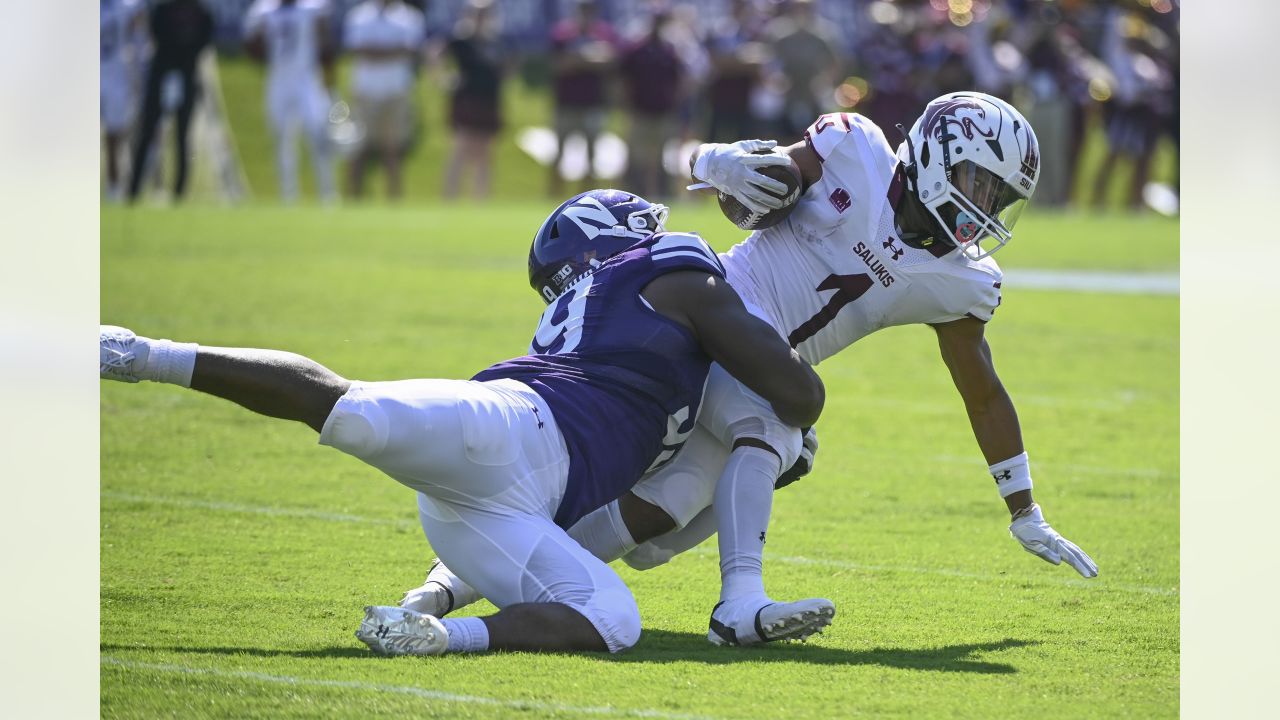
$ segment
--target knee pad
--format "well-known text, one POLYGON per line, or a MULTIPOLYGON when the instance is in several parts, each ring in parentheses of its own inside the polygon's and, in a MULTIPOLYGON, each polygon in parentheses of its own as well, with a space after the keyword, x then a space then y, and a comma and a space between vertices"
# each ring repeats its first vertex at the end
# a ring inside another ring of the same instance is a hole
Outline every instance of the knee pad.
POLYGON ((728 424, 725 431, 728 439, 726 443, 732 452, 739 439, 751 439, 767 445, 779 458, 783 471, 789 468, 798 460, 802 447, 802 436, 798 428, 788 426, 772 418, 748 418, 728 424))

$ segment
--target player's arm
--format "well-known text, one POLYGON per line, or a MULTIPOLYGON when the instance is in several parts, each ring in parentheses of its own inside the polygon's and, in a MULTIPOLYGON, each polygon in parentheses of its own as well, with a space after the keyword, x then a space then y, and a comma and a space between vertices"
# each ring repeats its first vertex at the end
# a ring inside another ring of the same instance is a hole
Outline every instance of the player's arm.
POLYGON ((656 311, 690 328, 707 354, 738 380, 771 403, 780 420, 796 427, 806 427, 814 424, 821 412, 825 399, 825 389, 818 375, 768 324, 749 313, 737 294, 723 278, 697 271, 676 271, 658 277, 645 288, 643 295, 656 311))
POLYGON ((1012 517, 1011 532, 1026 550, 1056 565, 1065 561, 1085 577, 1097 576, 1097 566, 1087 554, 1053 530, 1044 520, 1040 508, 1033 500, 1028 460, 1024 449, 1018 417, 1012 401, 995 371, 991 350, 984 333, 985 323, 974 317, 934 325, 942 357, 963 400, 973 432, 1012 517))

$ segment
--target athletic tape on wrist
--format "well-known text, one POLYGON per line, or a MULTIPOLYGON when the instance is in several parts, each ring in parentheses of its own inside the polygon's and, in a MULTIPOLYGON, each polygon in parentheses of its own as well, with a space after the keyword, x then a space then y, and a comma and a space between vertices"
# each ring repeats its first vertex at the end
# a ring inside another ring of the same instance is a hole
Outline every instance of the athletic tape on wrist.
POLYGON ((1007 497, 1016 492, 1032 489, 1032 482, 1029 470, 1028 456, 1026 451, 1016 456, 989 466, 989 471, 996 482, 1001 497, 1007 497))

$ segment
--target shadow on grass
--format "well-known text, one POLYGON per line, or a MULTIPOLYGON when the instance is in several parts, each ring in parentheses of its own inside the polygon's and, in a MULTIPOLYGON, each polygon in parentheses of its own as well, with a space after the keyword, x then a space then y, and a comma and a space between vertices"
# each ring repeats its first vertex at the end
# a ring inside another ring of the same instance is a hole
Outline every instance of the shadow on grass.
POLYGON ((607 658, 617 662, 702 662, 710 664, 726 664, 739 661, 760 662, 788 662, 833 665, 875 665, 905 669, 992 674, 1009 674, 1018 672, 1015 667, 1006 663, 989 662, 971 657, 976 653, 992 652, 1034 645, 1039 642, 1007 638, 1003 640, 983 643, 959 644, 933 648, 875 648, 863 650, 853 650, 825 647, 820 644, 789 643, 746 648, 717 648, 709 646, 704 634, 674 632, 662 630, 645 630, 640 642, 632 651, 607 658))
MULTIPOLYGON (((750 648, 717 648, 709 645, 704 635, 647 629, 638 645, 630 651, 616 655, 588 653, 606 662, 638 663, 698 662, 721 665, 743 662, 778 662, 832 665, 875 665, 902 669, 989 674, 1012 674, 1019 671, 1008 663, 989 662, 971 657, 976 653, 992 652, 1039 644, 1034 641, 1007 639, 991 642, 950 645, 936 648, 875 648, 864 650, 850 650, 824 647, 820 645, 791 643, 750 648)), ((226 647, 143 646, 116 644, 101 644, 101 651, 151 651, 236 656, 319 658, 378 658, 363 647, 336 647, 305 649, 226 647)))

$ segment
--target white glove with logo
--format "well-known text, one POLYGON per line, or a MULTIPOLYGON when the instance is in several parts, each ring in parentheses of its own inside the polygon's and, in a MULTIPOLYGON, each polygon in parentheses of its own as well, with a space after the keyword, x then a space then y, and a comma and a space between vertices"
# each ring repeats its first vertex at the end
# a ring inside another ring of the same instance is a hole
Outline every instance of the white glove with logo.
POLYGON ((1024 549, 1055 565, 1065 562, 1086 578, 1096 577, 1098 573, 1097 565, 1080 548, 1057 533, 1044 519, 1039 504, 1033 504, 1028 508, 1018 512, 1010 526, 1010 534, 1020 542, 1024 549))
POLYGON ((765 154, 752 154, 761 150, 773 150, 777 143, 772 140, 744 140, 731 144, 703 144, 699 149, 699 154, 692 171, 693 177, 707 184, 693 184, 687 189, 699 189, 708 185, 735 198, 750 211, 763 214, 783 206, 787 187, 783 183, 758 173, 757 169, 769 166, 790 164, 790 157, 776 151, 765 154))

